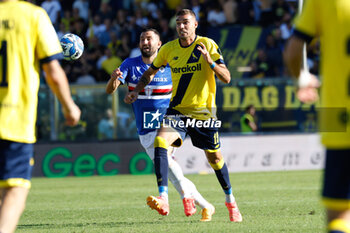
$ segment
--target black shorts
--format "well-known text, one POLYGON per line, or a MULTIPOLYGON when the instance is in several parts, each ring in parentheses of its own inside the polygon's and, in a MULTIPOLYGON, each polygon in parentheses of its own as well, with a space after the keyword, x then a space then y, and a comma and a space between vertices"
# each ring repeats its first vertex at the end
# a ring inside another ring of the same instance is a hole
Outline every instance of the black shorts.
POLYGON ((326 163, 324 176, 323 191, 322 195, 323 197, 323 202, 327 208, 335 210, 339 210, 350 209, 350 149, 338 150, 331 150, 327 149, 326 154, 326 163))
POLYGON ((199 120, 192 118, 186 117, 179 115, 166 115, 164 121, 163 128, 170 128, 178 132, 181 138, 174 142, 172 146, 177 147, 181 146, 183 141, 188 134, 191 139, 193 146, 204 150, 211 151, 216 151, 220 149, 220 141, 218 132, 218 128, 215 125, 215 120, 211 119, 205 121, 203 120, 199 120))
POLYGON ((31 184, 30 180, 31 178, 32 170, 34 162, 33 157, 33 144, 13 142, 12 141, 0 140, 0 188, 16 187, 17 186, 23 187, 30 188, 31 184))

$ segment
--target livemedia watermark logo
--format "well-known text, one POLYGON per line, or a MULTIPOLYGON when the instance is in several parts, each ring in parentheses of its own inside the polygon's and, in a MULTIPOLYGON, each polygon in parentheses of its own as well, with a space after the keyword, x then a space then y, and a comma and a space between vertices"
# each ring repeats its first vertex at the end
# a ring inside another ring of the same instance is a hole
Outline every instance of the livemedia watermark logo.
POLYGON ((159 129, 162 125, 164 129, 165 128, 219 128, 222 126, 222 122, 216 119, 210 118, 206 120, 199 120, 187 115, 167 115, 163 113, 158 109, 155 111, 143 111, 143 129, 159 129))

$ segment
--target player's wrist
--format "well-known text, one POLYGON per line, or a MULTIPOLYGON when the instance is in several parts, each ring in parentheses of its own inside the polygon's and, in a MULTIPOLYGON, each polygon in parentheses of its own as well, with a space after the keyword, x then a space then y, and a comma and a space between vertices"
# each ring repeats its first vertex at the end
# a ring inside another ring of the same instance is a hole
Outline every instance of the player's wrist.
POLYGON ((210 63, 208 64, 210 64, 210 68, 213 69, 214 69, 214 68, 216 65, 216 63, 214 62, 210 63))

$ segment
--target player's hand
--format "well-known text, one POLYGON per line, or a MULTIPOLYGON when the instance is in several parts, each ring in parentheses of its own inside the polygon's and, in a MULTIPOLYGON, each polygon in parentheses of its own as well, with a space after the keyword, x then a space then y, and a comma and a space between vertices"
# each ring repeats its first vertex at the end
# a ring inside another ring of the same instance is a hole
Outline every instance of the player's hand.
POLYGON ((112 79, 116 79, 122 76, 123 72, 122 73, 118 67, 117 69, 116 69, 112 72, 110 76, 112 79))
POLYGON ((78 106, 74 103, 69 106, 70 107, 62 108, 62 109, 66 122, 64 123, 69 126, 73 126, 77 125, 80 119, 81 113, 81 111, 78 106))
POLYGON ((320 83, 316 76, 312 74, 307 71, 302 71, 301 73, 301 77, 299 77, 299 85, 300 87, 297 92, 297 96, 300 101, 306 103, 312 103, 316 102, 319 98, 318 91, 319 86, 320 88, 320 83))
POLYGON ((317 88, 309 87, 302 87, 304 88, 299 88, 297 92, 297 96, 298 98, 301 102, 310 104, 316 102, 319 98, 318 92, 317 88))
POLYGON ((204 43, 200 42, 200 46, 198 46, 198 49, 201 53, 202 54, 204 59, 210 64, 214 63, 213 62, 213 61, 210 56, 210 55, 205 46, 204 43))
POLYGON ((125 96, 124 101, 125 103, 130 104, 136 101, 138 97, 138 93, 133 91, 130 92, 125 96))

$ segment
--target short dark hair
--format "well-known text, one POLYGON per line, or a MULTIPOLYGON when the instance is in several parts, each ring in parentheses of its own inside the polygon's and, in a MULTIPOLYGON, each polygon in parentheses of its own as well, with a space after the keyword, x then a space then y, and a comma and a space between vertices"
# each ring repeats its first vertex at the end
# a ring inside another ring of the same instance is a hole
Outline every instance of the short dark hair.
POLYGON ((148 27, 144 28, 143 27, 141 34, 146 32, 151 31, 155 33, 157 36, 158 34, 159 39, 160 38, 160 34, 156 29, 148 27))
POLYGON ((245 108, 246 113, 247 112, 251 109, 254 108, 254 105, 251 104, 249 105, 245 108))
POLYGON ((177 12, 175 16, 178 17, 176 16, 181 16, 189 14, 192 15, 196 20, 196 16, 195 12, 190 9, 181 9, 181 10, 177 12))

